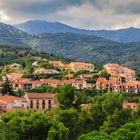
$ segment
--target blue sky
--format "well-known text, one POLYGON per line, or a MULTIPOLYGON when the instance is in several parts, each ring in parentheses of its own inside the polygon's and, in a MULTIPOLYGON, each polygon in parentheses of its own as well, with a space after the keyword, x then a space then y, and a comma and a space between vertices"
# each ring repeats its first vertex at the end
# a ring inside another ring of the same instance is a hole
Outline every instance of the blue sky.
POLYGON ((28 20, 33 20, 40 19, 50 21, 58 21, 75 27, 89 29, 115 29, 131 27, 140 27, 140 0, 0 0, 0 22, 8 23, 10 24, 14 24, 27 21, 28 20))

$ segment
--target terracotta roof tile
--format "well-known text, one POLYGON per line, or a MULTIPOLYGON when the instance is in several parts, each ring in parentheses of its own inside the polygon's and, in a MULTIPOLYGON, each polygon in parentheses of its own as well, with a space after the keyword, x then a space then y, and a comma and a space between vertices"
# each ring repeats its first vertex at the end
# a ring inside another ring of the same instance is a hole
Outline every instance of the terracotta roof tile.
POLYGON ((55 94, 49 93, 29 93, 25 94, 27 95, 29 99, 43 99, 41 98, 49 99, 53 99, 57 96, 55 94))

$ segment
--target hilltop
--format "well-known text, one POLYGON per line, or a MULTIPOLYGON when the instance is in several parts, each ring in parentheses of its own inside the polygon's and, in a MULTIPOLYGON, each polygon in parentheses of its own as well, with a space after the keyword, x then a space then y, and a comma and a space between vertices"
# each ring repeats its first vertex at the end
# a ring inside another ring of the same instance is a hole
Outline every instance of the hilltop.
POLYGON ((91 30, 81 29, 74 27, 58 22, 50 22, 43 20, 32 20, 19 24, 15 25, 16 28, 26 32, 30 34, 35 34, 37 35, 43 33, 67 33, 67 32, 79 34, 92 35, 100 37, 104 37, 104 38, 119 42, 127 43, 132 42, 139 42, 140 40, 140 29, 138 28, 131 27, 129 28, 114 30, 91 30))

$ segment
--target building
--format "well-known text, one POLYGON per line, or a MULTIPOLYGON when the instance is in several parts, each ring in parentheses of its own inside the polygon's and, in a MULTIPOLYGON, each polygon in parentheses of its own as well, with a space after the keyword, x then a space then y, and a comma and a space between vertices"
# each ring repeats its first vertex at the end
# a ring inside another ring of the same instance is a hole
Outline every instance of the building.
POLYGON ((7 73, 4 77, 3 75, 3 79, 4 81, 7 77, 8 81, 10 81, 11 82, 19 80, 22 76, 21 74, 14 72, 10 72, 12 73, 7 73))
POLYGON ((81 104, 81 105, 83 111, 86 110, 91 110, 92 108, 92 104, 88 103, 90 104, 81 104))
POLYGON ((108 90, 109 84, 108 80, 107 79, 103 77, 99 77, 96 82, 96 88, 99 90, 104 90, 102 89, 108 90))
POLYGON ((140 93, 140 81, 132 81, 124 83, 124 82, 119 81, 110 79, 108 81, 107 79, 103 77, 99 77, 96 82, 96 88, 99 90, 105 90, 113 92, 120 92, 135 93, 140 93))
POLYGON ((78 76, 80 77, 80 78, 84 80, 92 79, 93 77, 93 75, 91 74, 83 74, 78 76))
POLYGON ((60 82, 59 80, 49 79, 40 79, 42 80, 38 80, 32 81, 34 80, 30 81, 23 81, 19 82, 21 81, 15 82, 13 84, 13 89, 16 90, 20 89, 23 90, 27 90, 31 89, 45 85, 47 86, 58 87, 60 82))
POLYGON ((42 93, 28 93, 24 96, 28 104, 28 109, 39 110, 48 110, 56 106, 57 104, 56 96, 55 94, 47 93, 46 94, 42 93))
POLYGON ((0 110, 3 111, 7 112, 7 111, 15 109, 27 109, 27 101, 23 98, 18 97, 14 96, 8 96, 10 95, 6 96, 8 95, 4 96, 1 96, 0 99, 0 110))
POLYGON ((92 71, 90 72, 94 71, 94 67, 95 68, 93 64, 89 63, 79 62, 71 62, 69 65, 71 70, 75 72, 78 71, 83 70, 92 71))
POLYGON ((139 105, 135 102, 130 102, 124 101, 123 105, 123 109, 131 108, 132 110, 136 110, 138 106, 139 105))
POLYGON ((87 82, 82 80, 68 79, 70 80, 66 80, 62 81, 62 85, 70 85, 76 88, 77 89, 81 90, 82 89, 86 89, 87 87, 87 82))
POLYGON ((74 77, 74 75, 70 73, 69 73, 65 76, 69 79, 73 79, 74 77))
POLYGON ((52 108, 56 106, 57 105, 57 101, 56 96, 55 94, 47 93, 46 94, 42 93, 28 93, 23 97, 9 96, 5 95, 7 96, 1 96, 0 99, 0 114, 2 114, 12 110, 21 109, 28 110, 26 109, 41 110, 47 110, 52 108))
POLYGON ((34 74, 59 74, 59 71, 58 71, 54 69, 50 69, 40 68, 36 68, 34 72, 34 74))
POLYGON ((22 67, 20 66, 22 65, 15 63, 11 64, 7 64, 3 66, 6 68, 13 68, 14 66, 14 68, 18 67, 22 67))
POLYGON ((49 64, 56 68, 60 68, 64 66, 64 64, 60 61, 49 61, 49 64))
POLYGON ((62 68, 66 70, 71 70, 75 72, 81 70, 83 70, 92 71, 90 72, 94 71, 95 66, 94 65, 90 63, 78 62, 72 62, 68 64, 64 64, 60 61, 49 61, 49 64, 56 68, 62 68))
POLYGON ((135 71, 126 67, 121 66, 117 64, 107 64, 105 65, 104 66, 104 67, 109 75, 109 79, 107 79, 103 77, 99 77, 96 82, 96 88, 100 90, 105 90, 113 92, 119 92, 136 93, 140 93, 140 81, 137 81, 135 77, 135 71))
POLYGON ((140 81, 129 81, 131 82, 123 83, 120 87, 122 92, 133 93, 140 93, 140 81))
POLYGON ((19 89, 23 90, 27 90, 38 87, 46 85, 47 86, 51 86, 55 88, 60 86, 67 85, 71 85, 77 89, 81 89, 92 88, 94 85, 83 80, 77 80, 73 79, 63 80, 47 79, 39 79, 41 80, 29 81, 17 81, 12 83, 13 87, 14 90, 18 90, 19 89))
POLYGON ((135 75, 135 71, 129 68, 121 66, 122 65, 116 64, 112 64, 108 63, 110 64, 105 64, 104 67, 109 75, 110 75, 110 79, 117 80, 123 82, 135 81, 136 80, 135 75))

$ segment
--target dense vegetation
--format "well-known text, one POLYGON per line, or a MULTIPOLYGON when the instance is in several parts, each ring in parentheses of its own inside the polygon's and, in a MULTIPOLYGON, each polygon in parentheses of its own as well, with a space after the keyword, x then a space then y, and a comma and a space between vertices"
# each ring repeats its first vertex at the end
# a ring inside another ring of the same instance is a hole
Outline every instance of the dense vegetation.
POLYGON ((86 35, 82 35, 70 33, 59 33, 55 34, 43 34, 36 36, 33 37, 29 40, 28 45, 32 48, 40 51, 47 52, 64 56, 68 58, 77 60, 82 61, 86 61, 94 63, 102 64, 109 63, 118 63, 123 64, 132 68, 138 70, 140 69, 140 58, 139 54, 140 50, 139 43, 129 43, 127 44, 114 42, 103 38, 92 36, 86 35))
POLYGON ((111 93, 106 93, 102 95, 91 96, 92 102, 90 102, 91 108, 85 108, 80 105, 84 103, 87 103, 86 96, 80 91, 75 90, 74 88, 69 85, 65 85, 67 86, 60 87, 56 94, 59 102, 59 106, 49 111, 42 112, 30 111, 32 110, 26 111, 16 111, 10 112, 2 116, 1 115, 0 128, 0 139, 11 140, 71 140, 77 140, 75 139, 82 140, 140 140, 140 122, 139 118, 140 116, 140 105, 135 112, 130 109, 123 109, 122 106, 123 101, 125 98, 123 94, 111 93))
POLYGON ((61 60, 65 62, 69 62, 69 59, 65 59, 61 57, 52 55, 52 54, 43 53, 35 51, 29 48, 18 47, 16 46, 0 45, 0 66, 5 65, 3 64, 18 63, 24 65, 25 61, 29 59, 35 59, 40 60, 44 59, 49 60, 61 60))

